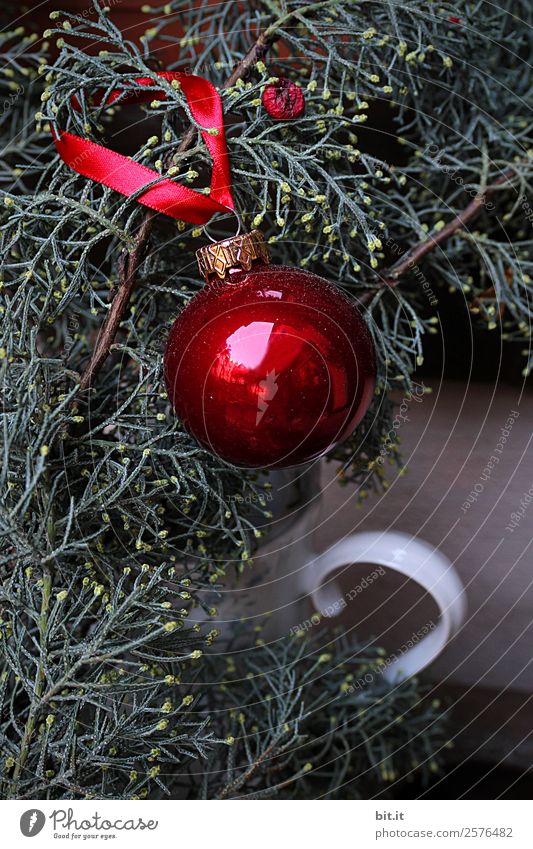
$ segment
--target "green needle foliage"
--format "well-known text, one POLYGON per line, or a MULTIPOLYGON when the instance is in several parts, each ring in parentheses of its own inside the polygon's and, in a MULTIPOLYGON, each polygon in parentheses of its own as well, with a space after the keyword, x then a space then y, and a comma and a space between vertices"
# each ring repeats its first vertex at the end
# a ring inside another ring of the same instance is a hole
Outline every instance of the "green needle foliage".
POLYGON ((286 798, 313 798, 390 796, 399 781, 416 779, 424 784, 439 768, 434 756, 442 751, 445 727, 439 702, 421 699, 422 692, 414 679, 392 689, 383 680, 381 673, 385 664, 385 650, 351 644, 343 636, 331 641, 331 632, 317 635, 312 645, 302 637, 275 647, 259 645, 251 650, 231 652, 221 660, 207 657, 204 667, 204 686, 215 680, 220 684, 208 687, 205 696, 206 705, 225 730, 229 749, 216 748, 208 772, 193 764, 192 773, 180 781, 184 791, 201 798, 270 798, 280 794, 286 798))
MULTIPOLYGON (((395 412, 390 390, 411 391, 414 368, 422 360, 424 334, 438 332, 438 300, 449 288, 460 291, 490 331, 500 323, 503 337, 530 345, 530 180, 533 173, 530 76, 527 71, 533 12, 527 0, 509 0, 504 9, 487 3, 354 2, 179 2, 147 10, 147 33, 138 45, 118 30, 102 2, 87 14, 54 13, 45 40, 9 26, 0 37, 0 189, 2 442, 0 544, 2 794, 15 798, 156 797, 165 793, 228 798, 245 795, 366 795, 411 770, 431 771, 442 734, 436 708, 421 701, 416 682, 389 690, 382 680, 350 693, 342 686, 368 664, 372 650, 335 644, 323 655, 323 637, 256 647, 237 660, 238 674, 227 677, 226 656, 202 654, 217 639, 216 629, 186 623, 191 610, 232 571, 246 569, 269 515, 260 480, 213 457, 186 433, 169 408, 161 373, 162 349, 171 321, 200 285, 194 269, 194 251, 202 242, 199 228, 158 218, 132 296, 103 368, 83 398, 78 385, 120 280, 120 252, 132 250, 144 212, 138 203, 75 174, 59 161, 49 131, 53 125, 120 150, 169 177, 196 188, 206 184, 209 160, 199 134, 188 151, 176 151, 192 119, 179 87, 154 82, 154 101, 141 109, 120 102, 103 106, 110 90, 132 91, 135 77, 152 75, 163 45, 178 68, 207 76, 222 92, 237 203, 247 226, 263 228, 276 261, 308 268, 340 284, 356 298, 369 293, 365 315, 376 342, 379 375, 374 404, 354 436, 334 453, 340 477, 369 487, 387 485, 378 458, 395 412), (380 274, 413 245, 435 233, 510 167, 512 176, 493 192, 472 227, 459 228, 393 289, 380 285, 380 274), (304 88, 307 111, 298 121, 270 121, 260 102, 268 79, 287 75, 304 88), (245 78, 221 88, 262 32, 270 47, 245 78)), ((387 454, 398 457, 394 440, 387 454)))

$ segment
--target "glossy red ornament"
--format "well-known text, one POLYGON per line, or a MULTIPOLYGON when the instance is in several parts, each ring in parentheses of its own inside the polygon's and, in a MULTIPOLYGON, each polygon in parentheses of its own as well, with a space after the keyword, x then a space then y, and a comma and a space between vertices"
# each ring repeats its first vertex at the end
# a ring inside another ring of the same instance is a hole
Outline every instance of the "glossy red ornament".
POLYGON ((214 453, 235 464, 250 467, 283 467, 299 464, 323 454, 351 433, 369 406, 375 383, 375 360, 370 334, 355 305, 338 289, 318 276, 299 270, 255 261, 249 270, 232 270, 220 281, 212 274, 203 290, 191 300, 172 326, 165 354, 165 376, 170 400, 189 433, 214 453))
POLYGON ((301 87, 287 78, 281 77, 276 82, 267 85, 264 90, 262 98, 262 102, 265 109, 270 116, 276 120, 292 120, 300 117, 303 113, 305 109, 305 99, 301 87))

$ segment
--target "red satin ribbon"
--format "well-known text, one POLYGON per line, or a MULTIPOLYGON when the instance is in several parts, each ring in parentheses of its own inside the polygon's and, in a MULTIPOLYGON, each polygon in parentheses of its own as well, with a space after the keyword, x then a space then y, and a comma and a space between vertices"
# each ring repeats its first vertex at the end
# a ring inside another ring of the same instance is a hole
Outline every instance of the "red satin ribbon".
MULTIPOLYGON (((180 72, 158 72, 153 76, 170 81, 178 80, 188 103, 192 116, 201 126, 218 130, 218 135, 211 135, 204 129, 201 134, 211 155, 213 163, 209 196, 166 178, 156 183, 135 199, 140 203, 166 215, 195 224, 206 224, 215 213, 235 208, 231 192, 231 175, 220 96, 214 86, 204 78, 180 72)), ((105 147, 65 131, 56 132, 52 130, 56 147, 60 157, 73 170, 128 197, 160 177, 158 172, 105 147)), ((165 91, 131 91, 124 97, 124 92, 115 89, 106 100, 106 105, 110 105, 123 95, 121 102, 141 102, 154 99, 166 99, 165 91)), ((153 86, 155 80, 147 77, 134 80, 140 86, 153 86)), ((73 103, 79 110, 79 102, 74 97, 73 103)))

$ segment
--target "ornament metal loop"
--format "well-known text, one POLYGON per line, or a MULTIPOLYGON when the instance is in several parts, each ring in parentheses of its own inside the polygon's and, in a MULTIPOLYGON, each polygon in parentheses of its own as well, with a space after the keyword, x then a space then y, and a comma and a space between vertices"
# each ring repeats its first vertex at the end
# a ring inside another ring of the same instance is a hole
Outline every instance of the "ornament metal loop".
MULTIPOLYGON (((222 213, 219 215, 223 218, 228 218, 232 216, 236 217, 237 223, 237 230, 233 237, 239 236, 243 228, 242 220, 239 214, 236 209, 232 209, 229 207, 227 207, 228 211, 227 213, 222 213)), ((213 243, 220 241, 218 238, 213 238, 209 232, 208 228, 210 221, 202 226, 202 229, 207 238, 213 243)))

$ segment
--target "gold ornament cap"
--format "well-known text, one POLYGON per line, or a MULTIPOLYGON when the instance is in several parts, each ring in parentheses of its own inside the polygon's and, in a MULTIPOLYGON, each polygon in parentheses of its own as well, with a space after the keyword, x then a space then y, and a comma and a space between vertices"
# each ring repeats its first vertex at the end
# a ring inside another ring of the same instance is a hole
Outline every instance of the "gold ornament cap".
POLYGON ((215 275, 222 280, 230 270, 250 270, 253 261, 260 260, 266 264, 270 261, 266 243, 262 234, 259 230, 254 230, 249 233, 235 236, 203 247, 196 251, 196 256, 200 272, 207 282, 211 276, 215 275))

